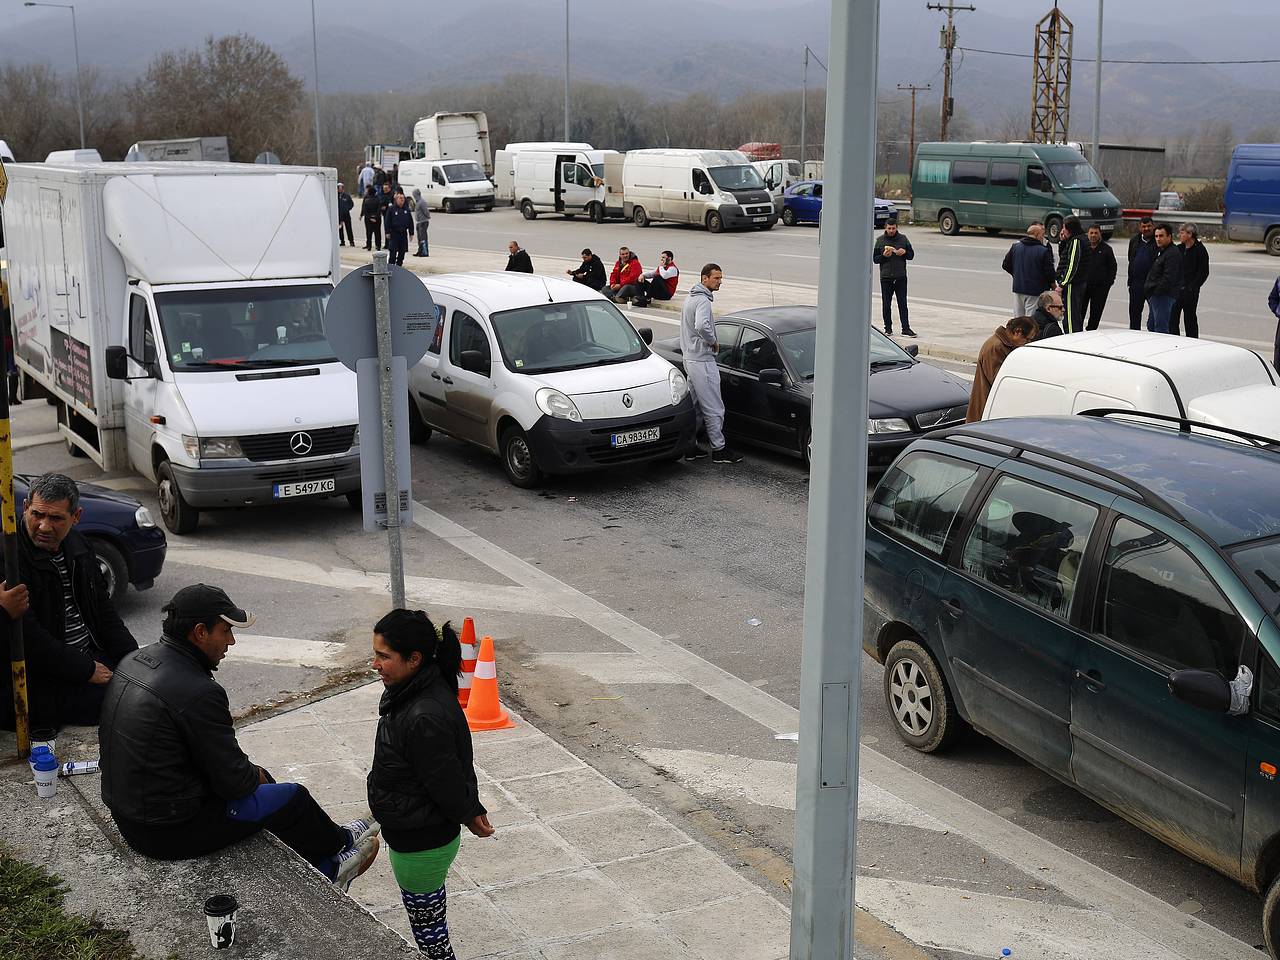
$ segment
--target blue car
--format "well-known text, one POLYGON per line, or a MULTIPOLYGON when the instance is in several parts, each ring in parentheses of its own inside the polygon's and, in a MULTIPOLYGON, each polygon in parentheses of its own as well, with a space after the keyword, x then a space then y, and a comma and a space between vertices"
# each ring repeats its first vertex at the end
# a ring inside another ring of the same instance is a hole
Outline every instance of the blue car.
MULTIPOLYGON (((798 223, 819 223, 821 218, 823 187, 823 180, 798 181, 785 190, 783 196, 783 209, 781 218, 784 225, 792 226, 798 223)), ((881 229, 888 220, 896 216, 896 206, 890 201, 874 197, 875 212, 874 217, 875 229, 881 229)))
MULTIPOLYGON (((78 483, 83 513, 76 529, 87 538, 97 556, 113 600, 120 598, 128 583, 138 590, 149 589, 161 572, 167 549, 167 539, 147 508, 130 496, 89 483, 78 483)), ((34 477, 14 475, 14 495, 19 515, 24 508, 29 486, 34 477)))

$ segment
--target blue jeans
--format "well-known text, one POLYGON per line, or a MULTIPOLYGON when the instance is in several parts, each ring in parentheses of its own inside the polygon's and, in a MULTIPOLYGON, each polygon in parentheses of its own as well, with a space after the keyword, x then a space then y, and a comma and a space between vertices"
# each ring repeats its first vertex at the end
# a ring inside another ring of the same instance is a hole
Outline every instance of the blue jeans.
POLYGON ((1149 315, 1147 322, 1147 328, 1149 332, 1169 333, 1169 326, 1171 314, 1176 301, 1176 297, 1167 295, 1158 295, 1148 298, 1149 315))

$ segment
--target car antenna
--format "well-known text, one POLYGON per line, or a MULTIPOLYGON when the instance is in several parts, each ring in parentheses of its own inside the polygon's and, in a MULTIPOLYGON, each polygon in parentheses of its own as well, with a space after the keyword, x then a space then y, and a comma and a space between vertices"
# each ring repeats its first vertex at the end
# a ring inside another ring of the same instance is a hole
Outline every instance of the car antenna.
POLYGON ((548 285, 547 285, 545 277, 540 277, 546 291, 548 299, 548 303, 553 303, 555 302, 548 285))

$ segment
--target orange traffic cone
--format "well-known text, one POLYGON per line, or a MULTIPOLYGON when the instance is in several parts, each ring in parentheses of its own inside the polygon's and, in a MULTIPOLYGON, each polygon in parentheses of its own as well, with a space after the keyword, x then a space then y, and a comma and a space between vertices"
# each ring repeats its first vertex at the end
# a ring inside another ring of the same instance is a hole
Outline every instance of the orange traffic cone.
POLYGON ((458 697, 460 705, 465 708, 468 704, 471 688, 476 667, 477 647, 474 620, 470 617, 465 617, 460 640, 462 659, 459 682, 458 697))
POLYGON ((473 732, 512 728, 516 726, 500 703, 493 641, 490 636, 484 636, 481 642, 471 693, 466 712, 469 729, 473 732))

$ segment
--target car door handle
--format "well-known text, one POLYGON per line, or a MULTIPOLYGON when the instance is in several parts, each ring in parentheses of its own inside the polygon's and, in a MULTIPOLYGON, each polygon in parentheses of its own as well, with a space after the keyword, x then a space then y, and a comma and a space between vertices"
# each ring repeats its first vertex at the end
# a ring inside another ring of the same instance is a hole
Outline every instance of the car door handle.
POLYGON ((1106 689, 1106 685, 1096 671, 1083 672, 1077 669, 1074 674, 1075 679, 1083 681, 1087 686, 1096 691, 1101 691, 1106 689))
POLYGON ((945 599, 941 601, 941 605, 951 617, 958 618, 962 616, 964 612, 963 607, 956 601, 952 599, 945 599))
POLYGON ((444 384, 452 385, 454 382, 452 378, 447 376, 442 378, 444 384))
POLYGON ((438 380, 441 380, 441 375, 437 372, 431 372, 431 378, 438 380))

